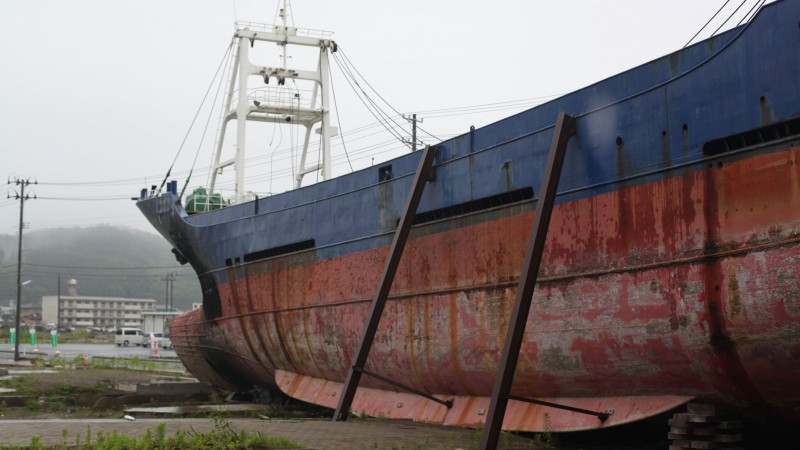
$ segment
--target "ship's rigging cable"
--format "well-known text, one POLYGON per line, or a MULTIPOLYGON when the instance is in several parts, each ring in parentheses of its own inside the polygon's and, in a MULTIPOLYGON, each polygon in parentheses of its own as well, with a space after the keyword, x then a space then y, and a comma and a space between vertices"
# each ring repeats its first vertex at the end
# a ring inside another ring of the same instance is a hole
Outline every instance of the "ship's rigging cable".
MULTIPOLYGON (((401 142, 403 138, 393 129, 396 127, 399 128, 399 124, 385 113, 368 95, 361 86, 356 78, 349 69, 344 62, 340 60, 334 52, 334 61, 345 76, 345 79, 362 103, 378 122, 396 139, 401 142), (393 128, 386 124, 390 121, 396 125, 393 128)), ((340 46, 339 52, 342 51, 340 46)))
POLYGON ((331 90, 331 94, 334 106, 336 113, 337 124, 339 129, 339 135, 342 145, 345 157, 346 157, 351 172, 353 172, 353 168, 346 146, 344 138, 344 134, 343 129, 341 123, 341 116, 338 109, 338 103, 336 99, 334 84, 332 80, 332 72, 329 71, 330 84, 331 90))
MULTIPOLYGON (((707 64, 721 54, 738 40, 749 28, 754 23, 754 19, 744 25, 723 45, 704 59, 681 73, 670 78, 634 93, 581 113, 575 116, 576 119, 582 118, 646 94, 662 88, 667 85, 692 73, 707 64)), ((553 128, 556 124, 553 124, 534 131, 528 134, 534 134, 547 129, 553 128)))
POLYGON ((155 195, 159 195, 167 181, 176 162, 185 144, 197 118, 199 115, 217 78, 233 46, 234 42, 232 39, 216 71, 198 108, 187 130, 176 154, 163 180, 155 195))
POLYGON ((731 0, 726 0, 725 2, 709 20, 696 32, 694 36, 687 41, 683 48, 685 48, 690 45, 693 40, 710 24, 725 7, 730 1, 731 0))
MULTIPOLYGON (((300 133, 300 127, 294 127, 294 133, 291 137, 290 146, 292 150, 292 178, 295 178, 300 170, 299 163, 297 168, 295 168, 295 149, 299 150, 300 146, 300 136, 297 135, 300 133)), ((295 94, 292 98, 291 108, 292 112, 291 120, 295 120, 294 117, 300 115, 300 89, 297 88, 297 81, 292 77, 292 84, 294 87, 295 94), (297 110, 295 110, 295 99, 297 102, 297 110)))
POLYGON ((756 3, 745 15, 737 24, 737 26, 739 26, 746 21, 751 20, 753 16, 754 17, 764 4, 768 0, 761 0, 761 2, 756 2, 756 3))
MULTIPOLYGON (((323 150, 322 147, 322 140, 319 141, 318 150, 318 154, 317 167, 321 167, 321 162, 323 150)), ((319 176, 320 170, 316 170, 315 173, 316 177, 316 181, 318 184, 319 180, 319 176)))
MULTIPOLYGON (((271 134, 271 138, 267 148, 271 148, 274 142, 276 134, 278 135, 279 139, 273 150, 270 154, 270 158, 269 167, 270 171, 269 180, 269 192, 271 195, 272 191, 273 170, 274 166, 273 163, 275 154, 279 149, 283 138, 282 127, 277 126, 277 122, 273 122, 273 130, 271 134)), ((249 162, 256 159, 261 159, 257 156, 253 158, 247 158, 246 161, 249 162)))
POLYGON ((743 0, 742 2, 729 16, 712 34, 712 36, 717 34, 724 25, 728 23, 728 22, 741 8, 747 1, 748 0, 743 0))
MULTIPOLYGON (((179 198, 182 198, 189 183, 200 153, 214 110, 214 106, 217 102, 221 89, 222 91, 224 77, 221 76, 214 98, 210 104, 209 112, 197 149, 195 156, 183 186, 180 193, 179 198)), ((221 73, 226 73, 228 69, 228 64, 231 62, 232 58, 230 57, 232 45, 231 45, 223 58, 226 63, 221 73)))
POLYGON ((272 143, 274 142, 274 138, 276 133, 276 128, 280 134, 279 143, 275 147, 270 154, 269 169, 270 170, 269 177, 269 193, 272 194, 272 188, 274 161, 274 154, 278 151, 280 144, 282 140, 282 134, 281 127, 277 127, 277 122, 273 122, 273 128, 272 137, 268 145, 268 149, 272 147, 272 143))
MULTIPOLYGON (((444 117, 473 114, 479 114, 485 112, 521 108, 529 108, 561 95, 553 94, 544 96, 484 104, 466 105, 450 108, 432 109, 417 112, 424 117, 444 117)), ((346 133, 340 132, 341 144, 344 148, 344 153, 352 172, 353 162, 364 158, 366 154, 376 149, 383 149, 394 140, 375 143, 353 150, 347 150, 345 140, 352 144, 384 132, 381 122, 373 122, 351 129, 346 133), (372 131, 378 127, 380 131, 372 131)), ((147 179, 161 178, 161 174, 153 174, 145 177, 128 178, 86 181, 67 181, 39 182, 40 185, 71 187, 93 187, 104 188, 118 186, 140 186, 144 178, 144 184, 148 185, 147 179)), ((273 163, 276 159, 280 162, 280 154, 289 153, 288 149, 280 148, 283 136, 282 127, 272 124, 278 132, 272 133, 269 145, 273 150, 267 155, 260 155, 247 158, 247 162, 257 166, 259 160, 268 158, 273 163), (276 145, 275 139, 279 140, 276 145)), ((338 108, 335 90, 331 84, 331 92, 334 99, 334 106, 338 108)), ((187 175, 189 171, 182 170, 172 174, 176 176, 187 175)), ((130 201, 130 196, 121 194, 120 199, 130 201)), ((337 109, 337 119, 339 123, 339 129, 342 130, 340 116, 337 109)), ((451 137, 462 133, 453 133, 445 136, 451 137)), ((341 160, 342 156, 334 156, 334 160, 341 160)), ((16 201, 12 201, 8 205, 17 205, 16 201)), ((0 206, 7 206, 0 202, 0 206)), ((279 175, 280 171, 274 174, 279 175)))
MULTIPOLYGON (((387 153, 399 150, 401 148, 405 148, 405 145, 395 147, 386 149, 386 146, 393 143, 399 143, 393 139, 386 141, 377 143, 359 150, 356 152, 351 152, 351 157, 359 156, 351 159, 356 161, 373 156, 376 154, 373 150, 378 149, 384 150, 378 153, 387 153)), ((261 175, 256 175, 249 179, 252 182, 259 182, 269 178, 285 176, 289 175, 289 169, 285 168, 280 170, 261 175)), ((221 184, 222 187, 232 187, 232 180, 221 184)), ((334 158, 334 162, 338 162, 342 160, 342 156, 334 158)), ((266 162, 260 164, 267 164, 266 162)), ((253 167, 254 165, 249 166, 253 167)))
MULTIPOLYGON (((754 17, 766 1, 767 0, 756 0, 754 4, 736 25, 737 27, 750 20, 754 17)), ((731 0, 726 0, 724 3, 716 12, 684 46, 683 48, 685 48, 691 44, 698 35, 723 11, 730 1, 731 0)), ((719 25, 711 35, 712 36, 716 35, 737 13, 747 2, 749 0, 743 0, 739 5, 727 18, 721 25, 719 25)))
MULTIPOLYGON (((435 109, 418 111, 423 117, 444 117, 473 114, 478 114, 489 111, 533 107, 547 100, 560 96, 562 94, 554 94, 545 96, 485 104, 467 105, 450 108, 435 109)), ((153 174, 143 177, 86 181, 67 181, 39 182, 40 185, 71 187, 90 187, 141 186, 144 179, 144 184, 148 185, 147 179, 161 178, 161 174, 153 174)), ((352 129, 345 133, 341 132, 342 126, 339 120, 340 132, 343 147, 345 138, 351 143, 382 133, 383 129, 380 122, 372 122, 352 129), (380 126, 381 130, 363 134, 380 126)), ((271 134, 270 148, 274 148, 273 152, 268 155, 258 155, 246 159, 250 163, 290 152, 289 150, 279 148, 282 141, 282 127, 273 124, 277 132, 271 134), (279 139, 278 143, 273 146, 275 138, 279 139)), ((352 168, 352 161, 350 157, 360 154, 364 151, 379 148, 388 142, 383 142, 376 144, 372 144, 354 151, 344 151, 352 168)), ((185 170, 176 172, 172 175, 182 176, 190 172, 185 170)), ((334 106, 338 108, 332 84, 332 93, 334 97, 334 106)), ((449 137, 455 136, 462 133, 445 135, 449 137)), ((16 205, 16 200, 10 203, 16 205)))
MULTIPOLYGON (((339 46, 339 50, 334 56, 340 53, 349 66, 353 68, 353 69, 369 88, 387 105, 391 108, 394 113, 401 117, 404 116, 396 109, 376 90, 358 70, 353 64, 347 56, 343 49, 342 51, 342 46, 339 46)), ((416 128, 421 131, 436 140, 441 141, 440 139, 421 127, 416 128)))
MULTIPOLYGON (((356 142, 366 139, 384 132, 382 122, 372 122, 352 129, 345 133, 340 131, 341 144, 344 149, 344 156, 340 154, 333 157, 333 163, 341 163, 345 157, 352 172, 354 162, 379 154, 396 152, 400 147, 387 148, 394 140, 371 143, 363 147, 348 150, 345 146, 345 140, 351 145, 356 142), (374 128, 381 128, 377 132, 374 128)), ((532 107, 545 101, 560 96, 554 94, 545 96, 483 104, 466 105, 450 108, 435 109, 419 111, 418 114, 428 117, 445 117, 458 115, 477 114, 489 111, 532 107)), ((145 177, 69 182, 65 181, 43 182, 38 183, 42 185, 70 187, 91 187, 140 186, 144 179, 144 185, 149 185, 147 180, 158 179, 162 176, 156 173, 145 177)), ((290 153, 288 149, 280 148, 282 140, 282 127, 272 124, 278 132, 272 134, 270 146, 273 150, 268 154, 254 156, 246 159, 250 167, 266 164, 266 159, 273 163, 289 157, 281 158, 280 155, 290 153), (265 163, 258 163, 263 159, 265 163)), ((271 169, 268 177, 288 175, 286 170, 280 170, 274 173, 271 169)), ((130 201, 130 195, 121 193, 117 201, 130 201)), ((191 172, 184 170, 171 173, 175 176, 183 176, 191 172)), ((7 204, 0 203, 0 207, 17 205, 17 201, 12 201, 7 204)), ((338 108, 332 84, 332 91, 334 106, 338 108)), ((337 118, 340 130, 342 130, 340 116, 337 109, 337 118)), ((262 175, 253 178, 262 181, 266 178, 262 175)), ((223 188, 228 182, 222 182, 217 185, 223 188)), ((462 133, 457 133, 443 137, 451 137, 462 133)), ((208 169, 209 178, 212 171, 208 169)), ((191 176, 197 176, 196 172, 191 176)))

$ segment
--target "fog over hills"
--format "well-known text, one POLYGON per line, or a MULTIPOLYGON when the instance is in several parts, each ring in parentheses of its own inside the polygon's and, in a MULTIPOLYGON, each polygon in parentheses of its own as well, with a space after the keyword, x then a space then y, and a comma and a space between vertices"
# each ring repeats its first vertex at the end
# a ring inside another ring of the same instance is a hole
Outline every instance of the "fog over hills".
MULTIPOLYGON (((199 283, 191 268, 177 263, 172 253, 170 245, 160 236, 147 232, 104 225, 85 228, 65 228, 38 230, 23 233, 22 282, 31 281, 23 287, 22 303, 37 305, 41 303, 42 296, 59 294, 59 276, 61 295, 67 295, 67 281, 72 278, 78 280, 79 295, 144 298, 155 298, 158 306, 164 306, 168 283, 166 279, 170 273, 175 272, 175 280, 171 288, 175 307, 184 310, 190 309, 192 303, 202 301, 199 283)), ((7 306, 16 296, 18 235, 0 235, 0 304, 7 306)))

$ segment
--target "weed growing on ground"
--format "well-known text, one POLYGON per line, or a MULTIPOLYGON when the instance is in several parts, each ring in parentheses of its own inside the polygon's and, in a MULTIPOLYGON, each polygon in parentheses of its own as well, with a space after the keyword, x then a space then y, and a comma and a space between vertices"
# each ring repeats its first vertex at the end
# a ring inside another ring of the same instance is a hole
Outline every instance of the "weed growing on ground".
POLYGON ((549 413, 544 413, 544 425, 545 431, 544 429, 543 437, 544 441, 547 446, 555 446, 558 444, 558 440, 556 436, 552 432, 552 428, 549 413))
POLYGON ((26 377, 19 375, 21 376, 16 376, 6 379, 0 381, 0 387, 14 389, 16 393, 24 393, 27 386, 26 377))
MULTIPOLYGON (((154 372, 165 371, 170 367, 167 361, 158 361, 144 360, 137 358, 131 358, 115 357, 113 358, 93 358, 88 361, 88 367, 95 369, 123 369, 154 372)), ((72 369, 76 367, 83 367, 87 366, 83 356, 77 355, 71 361, 58 356, 54 356, 45 361, 45 365, 52 367, 72 369)))
MULTIPOLYGON (((74 444, 67 443, 68 433, 66 429, 62 430, 62 443, 52 448, 60 450, 72 449, 85 450, 155 450, 178 449, 195 450, 218 449, 294 449, 304 447, 284 437, 269 436, 259 433, 236 432, 224 418, 214 418, 214 427, 212 431, 202 433, 194 432, 187 434, 184 430, 179 431, 173 436, 166 436, 166 423, 159 423, 154 431, 148 428, 143 436, 136 438, 121 434, 115 430, 109 435, 98 432, 96 440, 92 440, 91 427, 87 424, 85 440, 82 441, 81 433, 76 433, 74 444)), ((42 444, 40 436, 32 436, 30 444, 21 446, 14 445, 8 446, 0 446, 3 450, 42 449, 47 448, 42 444)))

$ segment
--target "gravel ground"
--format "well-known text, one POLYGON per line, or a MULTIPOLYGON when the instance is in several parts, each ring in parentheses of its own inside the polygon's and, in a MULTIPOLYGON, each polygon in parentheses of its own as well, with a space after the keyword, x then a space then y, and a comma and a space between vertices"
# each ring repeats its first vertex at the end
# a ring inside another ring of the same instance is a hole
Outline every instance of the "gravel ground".
MULTIPOLYGON (((123 420, 126 406, 123 401, 96 403, 98 397, 133 399, 129 393, 138 384, 185 380, 185 374, 77 367, 56 369, 27 364, 5 365, 10 375, 0 377, 0 387, 18 390, 14 392, 0 394, 4 400, 16 398, 17 406, 12 406, 13 401, 0 400, 0 442, 28 443, 32 435, 50 436, 53 443, 60 444, 64 428, 76 433, 90 422, 95 430, 116 430, 136 435, 156 426, 160 422, 168 423, 168 429, 210 429, 214 422, 209 414, 180 418, 162 416, 149 418, 138 414, 134 422, 123 420)), ((312 406, 305 406, 291 400, 280 405, 264 405, 265 410, 226 416, 234 428, 249 431, 260 431, 289 438, 313 448, 476 448, 481 431, 406 422, 371 419, 353 420, 346 425, 330 423, 331 412, 312 406), (262 420, 258 416, 271 418, 262 420)), ((636 424, 599 431, 562 434, 552 434, 549 448, 576 450, 661 450, 670 447, 667 438, 669 413, 636 424)), ((787 427, 750 420, 745 425, 745 448, 794 449, 787 427)), ((508 435, 503 448, 545 448, 542 435, 524 434, 520 436, 508 435)), ((168 403, 158 402, 160 406, 190 404, 194 402, 175 401, 168 403)))

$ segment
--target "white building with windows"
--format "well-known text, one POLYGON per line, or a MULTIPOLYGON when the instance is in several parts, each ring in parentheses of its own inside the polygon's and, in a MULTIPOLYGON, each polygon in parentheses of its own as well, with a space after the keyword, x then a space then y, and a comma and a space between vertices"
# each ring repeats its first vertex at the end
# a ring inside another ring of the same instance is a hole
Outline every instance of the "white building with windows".
POLYGON ((154 311, 156 299, 148 299, 109 297, 82 296, 77 294, 77 280, 71 279, 68 283, 69 289, 68 296, 43 296, 42 301, 42 322, 46 324, 56 324, 60 327, 74 327, 115 328, 142 328, 144 324, 143 313, 154 311))

